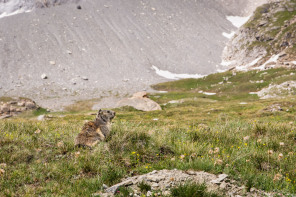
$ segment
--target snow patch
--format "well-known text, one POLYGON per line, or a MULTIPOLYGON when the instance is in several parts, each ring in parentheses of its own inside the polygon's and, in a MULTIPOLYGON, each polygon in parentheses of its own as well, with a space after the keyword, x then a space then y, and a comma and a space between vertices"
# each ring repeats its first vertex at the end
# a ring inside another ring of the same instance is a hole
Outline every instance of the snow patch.
POLYGON ((222 63, 221 61, 220 65, 227 67, 233 64, 234 63, 236 62, 234 61, 226 61, 222 59, 222 63))
POLYGON ((235 35, 235 32, 233 31, 230 33, 223 32, 222 35, 227 38, 230 39, 235 35))
POLYGON ((247 71, 249 67, 253 66, 258 63, 258 61, 262 59, 262 57, 258 57, 258 58, 254 60, 250 63, 246 65, 242 66, 238 66, 235 68, 239 71, 247 71))
POLYGON ((293 64, 296 64, 296 61, 292 61, 293 64))
POLYGON ((28 10, 21 9, 17 10, 13 12, 10 13, 4 12, 0 15, 0 19, 6 17, 18 14, 31 12, 33 10, 28 10))
POLYGON ((158 91, 158 93, 168 93, 168 91, 158 91))
POLYGON ((206 92, 202 91, 197 92, 200 93, 207 95, 216 95, 216 93, 206 92))
POLYGON ((205 76, 206 75, 194 74, 179 74, 173 73, 169 71, 161 70, 155 66, 153 65, 152 64, 152 69, 155 70, 156 74, 160 76, 168 79, 172 79, 176 80, 178 79, 195 78, 201 78, 205 76))
POLYGON ((231 22, 235 27, 239 28, 243 25, 250 19, 251 15, 246 17, 236 16, 226 16, 227 20, 231 22))
POLYGON ((260 66, 252 69, 257 70, 264 70, 266 65, 270 63, 275 62, 277 61, 280 55, 281 54, 276 54, 278 55, 274 55, 268 60, 263 64, 260 66))

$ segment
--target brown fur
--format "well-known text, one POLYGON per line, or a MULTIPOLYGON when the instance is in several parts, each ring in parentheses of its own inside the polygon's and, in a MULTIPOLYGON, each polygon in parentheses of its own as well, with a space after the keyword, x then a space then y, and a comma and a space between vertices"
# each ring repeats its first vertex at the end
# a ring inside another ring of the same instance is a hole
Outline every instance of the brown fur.
POLYGON ((91 147, 95 146, 98 142, 103 141, 110 135, 111 126, 111 122, 114 117, 115 117, 115 113, 114 111, 106 110, 99 110, 99 111, 94 121, 90 121, 84 124, 84 125, 81 131, 78 135, 75 140, 75 145, 78 146, 84 146, 91 147))

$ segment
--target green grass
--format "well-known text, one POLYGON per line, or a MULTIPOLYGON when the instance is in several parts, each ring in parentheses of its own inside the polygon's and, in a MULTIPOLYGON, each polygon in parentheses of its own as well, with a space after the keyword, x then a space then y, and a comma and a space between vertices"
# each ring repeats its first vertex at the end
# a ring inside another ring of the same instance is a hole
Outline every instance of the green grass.
MULTIPOLYGON (((0 196, 89 196, 101 190, 103 183, 109 185, 116 184, 123 178, 162 169, 201 170, 216 174, 223 173, 229 174, 231 178, 237 180, 238 184, 245 184, 248 188, 255 187, 262 190, 296 194, 296 174, 295 167, 296 159, 295 155, 296 149, 296 97, 292 96, 280 99, 261 100, 256 96, 247 93, 266 87, 271 83, 279 83, 292 79, 290 73, 296 71, 283 69, 274 69, 266 71, 238 73, 234 76, 229 72, 211 75, 203 79, 182 80, 155 85, 158 90, 168 90, 168 93, 149 95, 152 99, 162 104, 163 111, 143 112, 126 107, 115 109, 117 115, 114 121, 110 138, 105 142, 100 143, 92 150, 74 147, 74 139, 83 126, 85 120, 92 120, 95 116, 87 115, 89 111, 79 111, 75 113, 50 113, 51 119, 43 121, 37 121, 34 115, 18 117, 0 121, 0 166, 6 172, 0 176, 0 196), (265 109, 274 104, 281 104, 284 111, 270 112, 265 109), (200 90, 217 93, 217 95, 209 96, 198 93, 200 90), (184 103, 165 104, 169 101, 183 99, 184 103), (217 84, 228 76, 231 83, 217 84), (264 79, 264 83, 259 84, 250 82, 264 79), (280 179, 273 180, 277 174, 281 175, 280 179), (249 136, 249 140, 244 140, 245 136, 249 136), (243 106, 241 102, 249 103, 243 106), (270 149, 273 153, 269 154, 270 149)), ((193 189, 188 186, 188 194, 193 189)))
POLYGON ((207 188, 205 184, 201 184, 187 183, 186 184, 180 185, 176 187, 171 189, 171 196, 174 197, 194 197, 219 197, 221 196, 213 193, 210 193, 206 191, 207 188))

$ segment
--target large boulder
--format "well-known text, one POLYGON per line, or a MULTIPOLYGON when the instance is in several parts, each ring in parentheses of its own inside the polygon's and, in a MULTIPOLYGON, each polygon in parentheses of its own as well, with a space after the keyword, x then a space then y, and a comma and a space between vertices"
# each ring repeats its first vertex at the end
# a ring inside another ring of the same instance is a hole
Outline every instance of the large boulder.
POLYGON ((130 98, 128 98, 121 100, 117 103, 117 107, 128 106, 134 107, 136 109, 143 111, 149 111, 162 110, 159 104, 152 100, 148 98, 148 96, 146 92, 137 92, 130 98))

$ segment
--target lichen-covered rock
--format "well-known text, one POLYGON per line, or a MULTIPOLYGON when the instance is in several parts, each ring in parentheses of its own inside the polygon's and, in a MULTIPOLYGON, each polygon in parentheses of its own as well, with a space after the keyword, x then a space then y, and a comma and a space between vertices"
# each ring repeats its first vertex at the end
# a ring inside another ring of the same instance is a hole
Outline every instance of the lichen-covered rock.
POLYGON ((180 170, 163 170, 157 171, 155 170, 147 174, 126 178, 122 182, 108 188, 103 191, 104 192, 94 194, 96 197, 97 195, 104 196, 113 196, 118 193, 120 187, 127 187, 132 190, 131 196, 140 196, 144 195, 149 196, 153 196, 153 194, 157 194, 159 196, 166 195, 170 195, 170 189, 181 184, 190 182, 194 183, 201 184, 205 183, 207 187, 208 191, 228 196, 249 196, 247 197, 255 196, 259 197, 268 196, 272 196, 272 195, 263 191, 254 188, 249 192, 247 192, 244 186, 239 186, 234 184, 235 181, 230 180, 227 174, 216 175, 201 171, 194 171, 190 170, 185 172, 180 170), (139 184, 145 184, 150 186, 151 190, 144 193, 140 192, 139 184))

